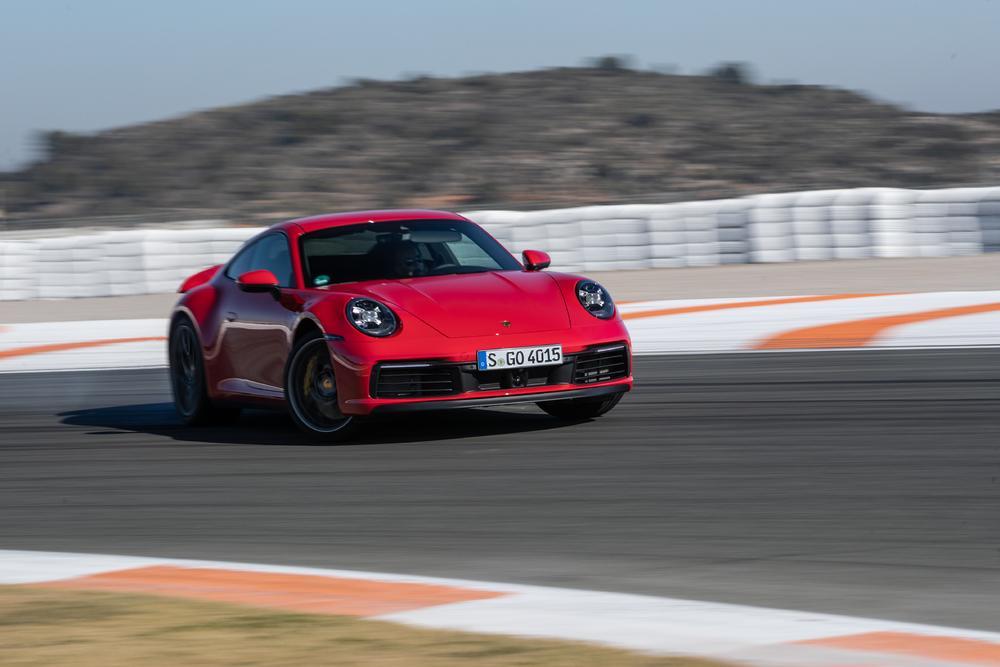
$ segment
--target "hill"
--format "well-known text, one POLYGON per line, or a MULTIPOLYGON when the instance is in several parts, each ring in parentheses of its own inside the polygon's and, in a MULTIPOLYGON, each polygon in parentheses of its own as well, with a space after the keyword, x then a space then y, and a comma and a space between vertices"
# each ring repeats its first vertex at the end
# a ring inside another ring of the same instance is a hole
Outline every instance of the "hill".
POLYGON ((352 85, 280 97, 87 135, 52 132, 44 135, 45 157, 25 170, 0 175, 9 216, 22 217, 94 215, 184 208, 257 219, 356 208, 417 205, 467 209, 495 206, 522 208, 650 199, 704 198, 766 191, 879 185, 913 187, 1000 182, 1000 113, 969 115, 914 113, 849 91, 802 85, 753 85, 728 76, 683 76, 613 67, 585 67, 453 78, 420 78, 404 81, 358 81, 352 85))

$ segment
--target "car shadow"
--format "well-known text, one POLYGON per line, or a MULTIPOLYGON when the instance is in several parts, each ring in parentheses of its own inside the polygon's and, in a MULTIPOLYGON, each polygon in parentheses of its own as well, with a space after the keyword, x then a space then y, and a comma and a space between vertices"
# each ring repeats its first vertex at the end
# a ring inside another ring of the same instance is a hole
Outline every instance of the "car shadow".
MULTIPOLYGON (((58 413, 62 424, 100 429, 85 433, 92 436, 108 436, 131 432, 168 437, 178 441, 219 444, 280 446, 331 446, 327 443, 317 442, 297 429, 287 414, 279 411, 245 410, 233 424, 191 427, 181 422, 171 402, 99 407, 58 413)), ((337 446, 416 443, 488 436, 528 433, 562 427, 568 423, 538 412, 534 413, 522 408, 518 410, 478 409, 447 411, 382 418, 365 422, 364 427, 348 441, 337 446)))

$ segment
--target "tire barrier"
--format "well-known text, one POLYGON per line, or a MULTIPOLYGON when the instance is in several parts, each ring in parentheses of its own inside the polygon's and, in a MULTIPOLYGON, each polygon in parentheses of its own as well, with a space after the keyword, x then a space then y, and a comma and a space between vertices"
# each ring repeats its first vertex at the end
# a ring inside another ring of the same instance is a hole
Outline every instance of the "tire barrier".
POLYGON ((126 230, 33 239, 0 240, 0 300, 11 300, 134 295, 174 291, 187 276, 208 266, 225 262, 246 239, 259 232, 258 228, 236 227, 213 227, 198 229, 126 230))
MULTIPOLYGON (((955 256, 1000 251, 1000 187, 921 190, 868 188, 764 194, 732 199, 672 203, 593 206, 524 212, 499 210, 474 211, 464 214, 481 224, 514 253, 533 247, 550 253, 554 269, 568 271, 608 271, 767 262, 820 261, 846 259, 955 256)), ((177 229, 142 229, 56 236, 48 229, 35 238, 0 239, 0 300, 102 296, 171 292, 193 272, 224 261, 259 228, 218 226, 177 229)))
POLYGON ((706 266, 729 264, 904 257, 958 256, 1000 251, 1000 187, 990 188, 954 188, 923 191, 886 188, 865 188, 766 194, 730 199, 661 204, 595 206, 528 212, 506 211, 474 211, 464 214, 483 225, 516 254, 529 247, 549 251, 556 269, 589 271, 706 266))

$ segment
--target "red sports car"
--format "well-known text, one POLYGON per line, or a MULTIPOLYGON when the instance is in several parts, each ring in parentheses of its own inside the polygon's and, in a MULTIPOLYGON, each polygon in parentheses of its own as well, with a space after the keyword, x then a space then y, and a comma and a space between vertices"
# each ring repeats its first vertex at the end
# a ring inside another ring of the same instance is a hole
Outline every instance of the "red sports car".
POLYGON ((571 420, 589 419, 609 411, 632 386, 630 338, 609 293, 597 283, 579 276, 540 271, 550 264, 545 252, 525 250, 522 264, 482 228, 458 214, 426 210, 362 211, 300 219, 274 225, 247 242, 226 265, 209 268, 185 280, 169 324, 169 364, 175 404, 185 422, 193 424, 233 418, 242 406, 287 407, 298 426, 318 439, 344 440, 362 417, 421 410, 480 407, 532 401, 550 415, 571 420))

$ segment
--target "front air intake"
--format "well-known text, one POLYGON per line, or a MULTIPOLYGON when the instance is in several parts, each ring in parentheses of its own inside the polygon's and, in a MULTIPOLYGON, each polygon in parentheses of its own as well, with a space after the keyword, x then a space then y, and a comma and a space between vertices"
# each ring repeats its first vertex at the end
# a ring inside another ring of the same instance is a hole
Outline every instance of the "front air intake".
POLYGON ((629 359, 626 344, 617 344, 604 346, 582 352, 576 356, 573 378, 574 384, 588 384, 619 379, 627 377, 629 373, 629 359))
POLYGON ((372 384, 374 398, 411 398, 444 396, 457 393, 459 387, 457 371, 454 367, 428 364, 384 364, 377 367, 372 384))

